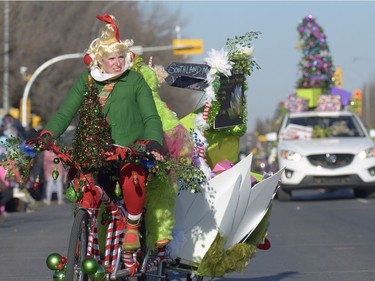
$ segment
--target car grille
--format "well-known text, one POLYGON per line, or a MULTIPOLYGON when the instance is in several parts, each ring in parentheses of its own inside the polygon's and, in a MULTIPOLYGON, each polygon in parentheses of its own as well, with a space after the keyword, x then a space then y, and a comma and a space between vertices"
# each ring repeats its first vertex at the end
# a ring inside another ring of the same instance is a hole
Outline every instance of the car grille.
POLYGON ((324 168, 333 169, 343 167, 348 165, 352 162, 354 155, 350 154, 320 154, 318 155, 312 155, 307 157, 310 163, 315 166, 320 166, 324 168))

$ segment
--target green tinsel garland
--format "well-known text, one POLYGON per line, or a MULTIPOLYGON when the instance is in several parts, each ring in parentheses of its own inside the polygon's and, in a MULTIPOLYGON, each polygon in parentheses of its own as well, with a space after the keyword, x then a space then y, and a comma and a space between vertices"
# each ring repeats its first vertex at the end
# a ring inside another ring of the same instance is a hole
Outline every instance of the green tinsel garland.
POLYGON ((94 87, 92 78, 89 74, 86 91, 84 94, 84 100, 79 110, 80 117, 79 118, 79 122, 73 142, 72 147, 72 157, 77 162, 86 170, 92 172, 96 172, 100 169, 107 168, 109 164, 104 153, 112 150, 112 140, 110 127, 102 113, 101 106, 98 97, 98 89, 94 87))

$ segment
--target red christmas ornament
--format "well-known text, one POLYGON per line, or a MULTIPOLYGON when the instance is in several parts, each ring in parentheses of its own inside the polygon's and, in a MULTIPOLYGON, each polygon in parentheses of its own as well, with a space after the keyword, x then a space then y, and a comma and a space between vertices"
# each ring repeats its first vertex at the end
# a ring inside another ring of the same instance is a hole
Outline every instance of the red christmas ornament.
POLYGON ((89 54, 85 54, 84 58, 83 59, 83 60, 86 65, 90 65, 93 60, 91 56, 89 54))
POLYGON ((59 271, 63 270, 64 266, 64 264, 62 264, 61 262, 57 264, 57 270, 61 270, 59 271))
POLYGON ((139 184, 139 180, 138 179, 137 174, 134 173, 133 176, 133 181, 134 185, 138 185, 139 184))
POLYGON ((40 180, 38 175, 33 184, 33 188, 36 192, 39 188, 40 186, 40 180))
POLYGON ((265 240, 263 244, 259 244, 257 247, 257 248, 262 250, 266 250, 270 249, 271 245, 269 240, 266 238, 265 239, 265 240))
POLYGON ((61 257, 60 259, 60 263, 65 264, 67 262, 67 258, 65 257, 61 257))

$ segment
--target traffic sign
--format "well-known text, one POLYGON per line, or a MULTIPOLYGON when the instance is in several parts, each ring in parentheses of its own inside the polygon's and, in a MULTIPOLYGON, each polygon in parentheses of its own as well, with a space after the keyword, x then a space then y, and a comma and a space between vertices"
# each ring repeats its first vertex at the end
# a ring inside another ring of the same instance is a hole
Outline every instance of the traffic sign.
POLYGON ((351 109, 355 112, 360 116, 362 115, 362 109, 363 105, 362 102, 362 90, 360 89, 355 89, 352 94, 353 98, 352 102, 351 103, 351 109))
POLYGON ((341 89, 343 88, 342 73, 342 68, 340 67, 336 67, 335 70, 333 77, 334 77, 334 81, 335 85, 337 88, 341 89))
POLYGON ((165 80, 170 86, 201 91, 203 91, 208 86, 205 80, 210 69, 210 66, 203 64, 188 63, 178 62, 173 62, 167 67, 165 69, 168 74, 168 76, 165 80))
POLYGON ((355 89, 353 92, 353 97, 355 101, 362 101, 362 90, 360 89, 355 89))
POLYGON ((174 47, 173 54, 176 55, 195 54, 202 54, 203 52, 203 40, 199 39, 174 39, 172 43, 173 47, 174 47))

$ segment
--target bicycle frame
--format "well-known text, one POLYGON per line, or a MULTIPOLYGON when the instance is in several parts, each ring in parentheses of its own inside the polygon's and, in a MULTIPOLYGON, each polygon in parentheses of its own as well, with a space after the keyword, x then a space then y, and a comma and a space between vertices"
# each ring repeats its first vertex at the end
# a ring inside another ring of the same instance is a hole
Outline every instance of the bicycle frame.
MULTIPOLYGON (((89 216, 88 231, 89 229, 88 242, 86 256, 92 257, 97 260, 101 261, 107 273, 107 280, 117 280, 118 278, 130 276, 130 270, 122 268, 122 258, 123 252, 121 248, 124 233, 125 211, 122 206, 117 204, 111 200, 105 192, 100 186, 95 185, 93 186, 85 186, 92 191, 94 187, 98 192, 84 192, 83 198, 77 203, 80 210, 85 210, 89 216), (102 202, 111 212, 111 219, 108 223, 108 227, 106 233, 104 261, 100 254, 98 240, 97 226, 98 222, 99 210, 98 205, 93 207, 88 207, 87 202, 99 202, 99 206, 102 202), (93 193, 100 194, 100 200, 90 197, 93 193)), ((156 258, 151 262, 149 261, 153 259, 150 249, 145 249, 146 253, 143 258, 143 262, 135 276, 146 275, 156 277, 160 280, 165 280, 164 266, 159 266, 161 261, 156 258), (149 273, 157 266, 157 274, 149 273)), ((138 258, 138 251, 132 253, 133 259, 135 262, 138 258)), ((79 266, 75 265, 76 270, 82 270, 79 266)))
MULTIPOLYGON (((87 244, 79 246, 85 250, 84 256, 93 258, 105 267, 106 275, 106 280, 115 280, 122 277, 130 277, 130 270, 122 268, 122 256, 123 252, 121 248, 124 235, 126 213, 122 204, 118 204, 110 198, 102 187, 96 184, 91 174, 83 172, 81 166, 73 160, 68 151, 64 151, 50 140, 45 143, 39 143, 40 148, 53 151, 60 160, 66 165, 75 168, 77 172, 71 182, 72 187, 77 191, 79 188, 82 192, 82 197, 75 203, 77 207, 77 214, 80 210, 84 210, 88 214, 87 229, 88 233, 87 244), (99 247, 98 238, 98 221, 99 213, 103 203, 107 213, 111 213, 106 232, 104 258, 101 254, 99 247)), ((160 263, 158 259, 149 264, 149 262, 152 257, 150 249, 145 249, 147 253, 144 257, 142 264, 135 276, 143 275, 156 266, 158 267, 158 275, 149 274, 161 280, 165 278, 162 267, 159 267, 160 263)), ((80 260, 81 264, 74 264, 74 275, 78 272, 79 277, 83 275, 82 270, 82 260, 80 260)), ((132 253, 134 262, 137 260, 138 251, 132 253)), ((77 249, 67 250, 73 253, 72 256, 77 254, 77 249)), ((77 243, 70 241, 73 247, 77 248, 77 243)), ((74 239, 79 239, 76 234, 74 239)), ((78 219, 83 220, 80 216, 78 219)), ((80 220, 77 225, 81 224, 80 220)))

